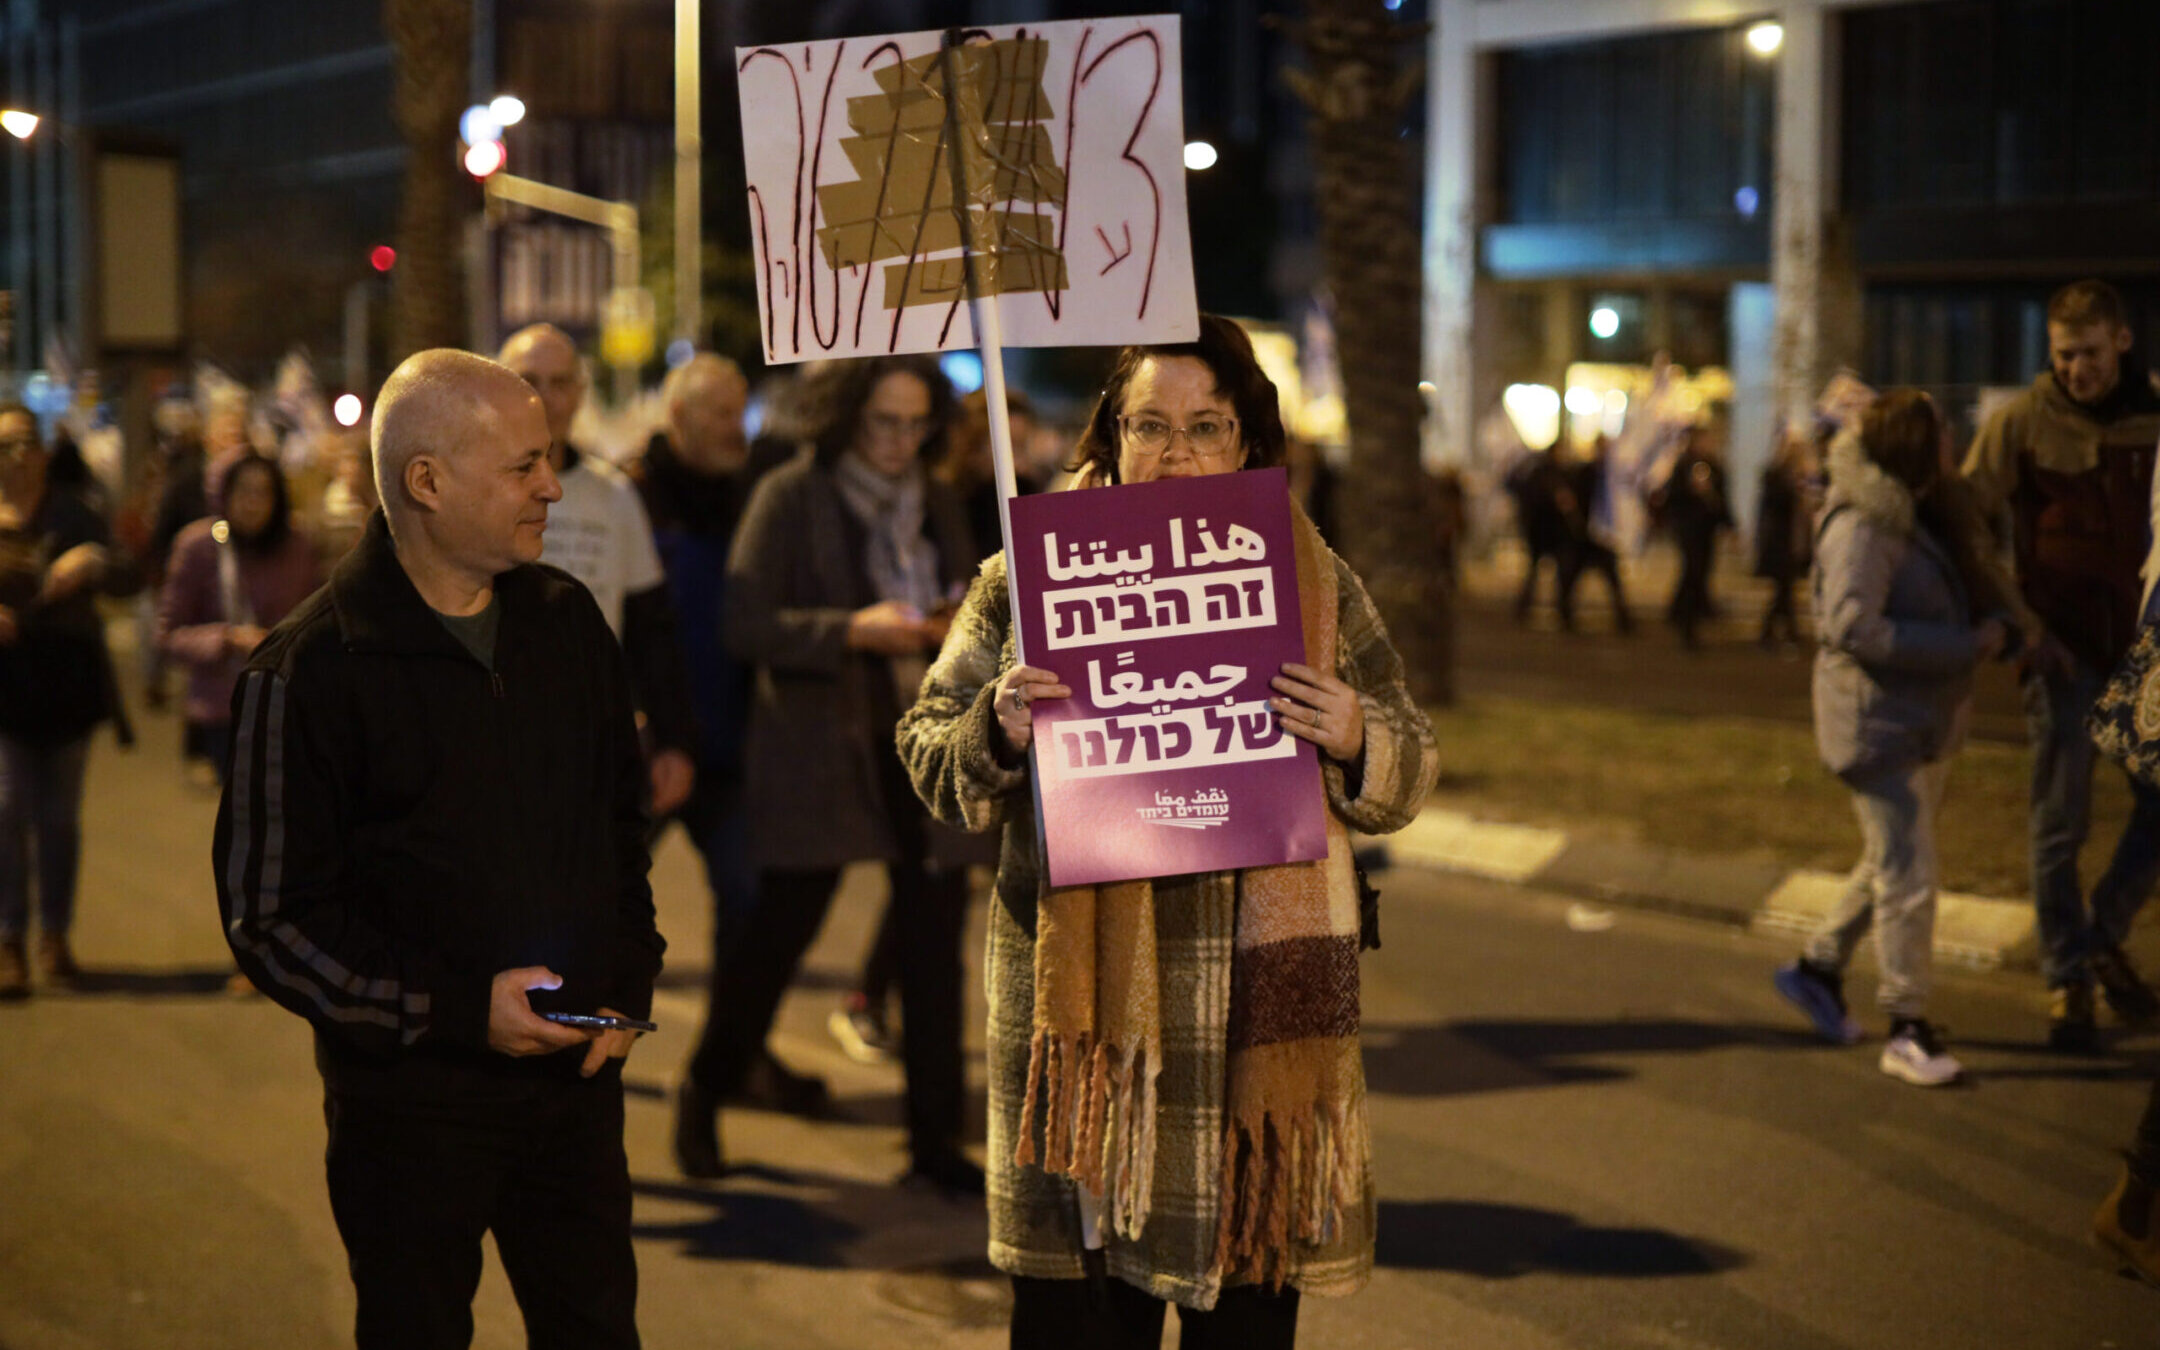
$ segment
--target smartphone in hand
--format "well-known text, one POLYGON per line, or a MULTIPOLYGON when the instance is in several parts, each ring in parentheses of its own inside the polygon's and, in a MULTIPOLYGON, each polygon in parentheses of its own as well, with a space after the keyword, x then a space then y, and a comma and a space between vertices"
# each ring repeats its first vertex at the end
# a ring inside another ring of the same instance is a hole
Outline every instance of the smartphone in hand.
POLYGON ((649 1021, 611 1015, 561 1012, 544 1012, 539 1014, 543 1019, 563 1025, 580 1028, 598 1030, 632 1030, 644 1032, 657 1031, 657 1025, 649 1021))

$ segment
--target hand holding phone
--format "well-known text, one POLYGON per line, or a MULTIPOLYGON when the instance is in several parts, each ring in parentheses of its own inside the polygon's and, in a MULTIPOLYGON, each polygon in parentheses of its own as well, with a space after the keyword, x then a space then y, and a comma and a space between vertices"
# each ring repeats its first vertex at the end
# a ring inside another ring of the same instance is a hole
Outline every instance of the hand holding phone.
POLYGON ((630 1030, 644 1032, 657 1031, 657 1025, 650 1021, 636 1019, 610 1014, 589 1014, 562 1012, 544 1012, 539 1014, 545 1020, 566 1026, 597 1030, 630 1030))

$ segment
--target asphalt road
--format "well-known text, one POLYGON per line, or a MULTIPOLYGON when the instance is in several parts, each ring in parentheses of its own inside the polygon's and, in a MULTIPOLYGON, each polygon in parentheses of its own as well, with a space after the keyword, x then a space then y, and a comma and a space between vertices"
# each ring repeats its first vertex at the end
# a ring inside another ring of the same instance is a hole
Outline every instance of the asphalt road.
MULTIPOLYGON (((1974 1073, 1971 1086, 1927 1093, 1877 1073, 1873 1044, 1843 1051, 1813 1044, 1768 987, 1781 945, 1720 927, 1623 912, 1603 931, 1577 931, 1564 899, 1401 870, 1382 879, 1385 949, 1366 958, 1366 1036, 1382 1214, 1379 1274, 1359 1297, 1306 1304, 1305 1346, 1841 1350, 1994 1347, 2160 1347, 2160 1295, 2106 1269, 2082 1236, 2160 1057, 2151 1039, 2086 1062, 2036 1052, 2037 992, 2021 977, 1944 976, 1936 1009, 1974 1073)), ((306 1350, 345 1343, 352 1304, 320 1179, 321 1103, 303 1025, 264 1001, 228 998, 205 853, 212 801, 178 786, 167 719, 156 718, 145 747, 123 758, 101 743, 92 767, 87 870, 77 939, 91 987, 0 1009, 0 1350, 306 1350)), ((657 1010, 663 1026, 633 1057, 628 1125, 648 1347, 1002 1346, 1005 1287, 983 1263, 980 1213, 891 1187, 901 1163, 896 1070, 849 1065, 821 1029, 875 915, 874 887, 851 887, 783 1014, 781 1053, 832 1078, 845 1118, 813 1125, 753 1111, 728 1112, 728 1147, 745 1171, 713 1187, 682 1183, 667 1156, 667 1087, 696 1030, 705 924, 696 871, 672 837, 655 874, 675 959, 657 1010)), ((523 1344, 506 1285, 491 1258, 479 1300, 479 1347, 523 1344)))

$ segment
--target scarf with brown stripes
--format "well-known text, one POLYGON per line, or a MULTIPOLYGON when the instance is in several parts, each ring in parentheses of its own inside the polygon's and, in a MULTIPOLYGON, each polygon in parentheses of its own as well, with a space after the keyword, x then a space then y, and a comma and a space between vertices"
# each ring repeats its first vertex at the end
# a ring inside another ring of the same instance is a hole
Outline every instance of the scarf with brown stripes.
MULTIPOLYGON (((1217 1196, 1221 1218, 1214 1265, 1231 1282, 1281 1282, 1291 1243, 1328 1241, 1361 1193, 1367 1127, 1359 1072, 1358 913, 1347 830, 1330 812, 1326 860, 1246 869, 1238 877, 1227 1031, 1226 1117, 1217 1196)), ((1041 1130, 1044 1170, 1072 1177, 1103 1203, 1104 1221, 1118 1237, 1137 1238, 1148 1219, 1155 1160, 1156 1081, 1162 1064, 1160 985, 1152 882, 1144 880, 1047 890, 1038 904, 1033 1032, 1016 1162, 1034 1165, 1036 1130, 1041 1130)), ((1307 665, 1336 670, 1337 577, 1316 529, 1293 503, 1296 566, 1307 665)))

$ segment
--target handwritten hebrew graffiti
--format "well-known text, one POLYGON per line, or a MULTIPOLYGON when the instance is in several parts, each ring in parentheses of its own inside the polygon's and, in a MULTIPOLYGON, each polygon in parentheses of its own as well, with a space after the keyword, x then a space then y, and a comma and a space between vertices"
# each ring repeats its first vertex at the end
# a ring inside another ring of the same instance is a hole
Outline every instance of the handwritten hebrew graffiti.
POLYGON ((1052 115, 1041 77, 1049 45, 1040 37, 1015 37, 883 65, 874 72, 881 94, 847 99, 848 125, 858 134, 840 141, 858 179, 818 188, 819 206, 828 224, 816 233, 825 261, 834 269, 896 259, 883 269, 882 307, 948 303, 965 291, 965 271, 959 249, 973 244, 979 284, 989 293, 1066 289, 1065 257, 1055 244, 1052 216, 1035 208, 1064 206, 1066 183, 1044 122, 1052 115), (953 204, 953 154, 970 203, 967 221, 953 204), (954 87, 947 89, 949 63, 954 87))
POLYGON ((974 345, 967 292, 997 298, 1007 345, 1079 345, 1188 340, 1196 332, 1184 204, 1176 21, 1136 17, 738 49, 737 66, 743 107, 746 189, 767 358, 781 361, 974 345))

